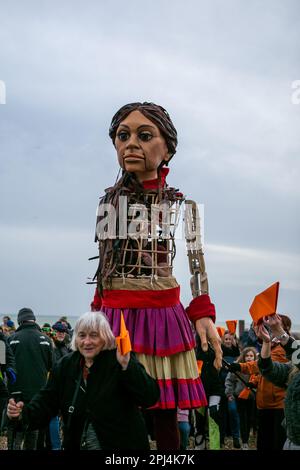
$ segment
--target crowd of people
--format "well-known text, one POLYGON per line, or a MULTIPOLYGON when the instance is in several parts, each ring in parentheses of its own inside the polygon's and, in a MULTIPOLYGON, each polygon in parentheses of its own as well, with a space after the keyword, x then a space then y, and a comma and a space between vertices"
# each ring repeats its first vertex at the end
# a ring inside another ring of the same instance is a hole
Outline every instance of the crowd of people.
MULTIPOLYGON (((196 449, 221 449, 230 436, 234 448, 248 450, 250 433, 257 437, 257 450, 295 449, 300 445, 298 428, 299 412, 297 349, 290 355, 292 349, 299 346, 290 334, 291 322, 287 316, 275 314, 276 308, 273 304, 264 318, 256 311, 259 320, 247 334, 238 338, 232 329, 219 334, 215 324, 217 311, 209 294, 208 278, 201 243, 200 219, 196 203, 177 188, 167 184, 170 163, 177 151, 178 135, 169 113, 161 106, 151 102, 133 102, 124 105, 114 114, 109 127, 109 133, 119 166, 117 179, 100 197, 97 213, 95 237, 98 265, 92 281, 96 283, 91 311, 81 316, 72 329, 64 317, 53 325, 46 324, 40 327, 32 310, 24 307, 18 312, 17 329, 9 316, 3 319, 1 346, 1 402, 9 449, 32 449, 48 447, 52 449, 149 449, 149 435, 159 451, 184 450, 194 440, 196 449), (180 298, 180 287, 174 275, 176 228, 181 207, 184 208, 185 234, 190 272, 191 301, 185 309, 180 298), (120 345, 126 335, 130 342, 124 350, 120 345), (143 220, 137 223, 139 212, 143 220)), ((275 283, 276 295, 277 300, 279 283, 275 283)))
MULTIPOLYGON (((73 329, 64 316, 51 326, 48 322, 39 327, 32 309, 24 308, 18 312, 18 328, 11 332, 8 317, 3 317, 0 333, 0 344, 4 345, 5 355, 1 355, 0 396, 1 434, 7 436, 7 446, 9 450, 32 449, 48 450, 75 449, 149 449, 150 444, 156 437, 153 429, 152 410, 159 398, 160 391, 156 382, 147 372, 132 351, 123 356, 116 347, 116 340, 105 314, 98 312, 88 312, 78 319, 73 329)), ((251 448, 261 450, 300 449, 300 405, 299 342, 291 336, 291 321, 287 315, 274 315, 266 318, 261 324, 252 327, 239 338, 226 329, 221 339, 223 355, 222 368, 218 371, 214 366, 215 353, 211 347, 203 352, 200 339, 196 334, 196 354, 199 372, 205 391, 208 405, 192 410, 177 408, 178 431, 180 438, 180 449, 222 449, 231 438, 233 448, 248 451, 251 437, 251 448)))

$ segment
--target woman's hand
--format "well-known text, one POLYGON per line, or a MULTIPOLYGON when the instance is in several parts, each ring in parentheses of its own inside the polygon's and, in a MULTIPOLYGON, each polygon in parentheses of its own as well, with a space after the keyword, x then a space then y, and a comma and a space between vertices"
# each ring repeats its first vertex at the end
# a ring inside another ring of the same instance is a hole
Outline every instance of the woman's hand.
POLYGON ((205 317, 200 319, 196 320, 195 325, 197 332, 199 335, 201 343, 201 348, 205 353, 208 349, 208 341, 209 341, 215 353, 214 367, 218 370, 220 370, 222 366, 222 357, 223 355, 221 347, 221 340, 218 333, 216 327, 211 318, 205 317))
POLYGON ((261 352, 260 354, 262 358, 269 358, 271 355, 271 338, 269 333, 263 323, 259 324, 254 327, 255 334, 256 332, 257 337, 263 341, 261 352))
POLYGON ((282 326, 282 321, 279 315, 277 314, 273 315, 272 315, 265 317, 264 316, 264 321, 270 328, 273 335, 274 336, 279 336, 284 333, 284 330, 282 326))
POLYGON ((260 323, 260 324, 253 327, 254 330, 258 338, 262 340, 264 343, 268 343, 271 342, 271 338, 269 333, 263 323, 260 323))
POLYGON ((20 416, 22 412, 22 409, 24 405, 25 404, 21 401, 17 403, 16 403, 14 399, 10 399, 8 403, 7 411, 7 415, 9 419, 18 419, 20 416))
POLYGON ((122 368, 122 370, 126 370, 130 359, 130 352, 124 355, 121 354, 117 348, 116 356, 118 361, 122 368))

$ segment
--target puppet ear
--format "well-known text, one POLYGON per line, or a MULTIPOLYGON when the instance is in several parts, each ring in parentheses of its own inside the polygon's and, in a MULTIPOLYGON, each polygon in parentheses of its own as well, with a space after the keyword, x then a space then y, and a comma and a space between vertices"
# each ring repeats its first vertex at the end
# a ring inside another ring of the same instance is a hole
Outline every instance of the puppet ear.
POLYGON ((168 164, 172 157, 171 152, 169 152, 164 156, 166 157, 162 160, 161 165, 164 166, 164 165, 168 166, 168 164))

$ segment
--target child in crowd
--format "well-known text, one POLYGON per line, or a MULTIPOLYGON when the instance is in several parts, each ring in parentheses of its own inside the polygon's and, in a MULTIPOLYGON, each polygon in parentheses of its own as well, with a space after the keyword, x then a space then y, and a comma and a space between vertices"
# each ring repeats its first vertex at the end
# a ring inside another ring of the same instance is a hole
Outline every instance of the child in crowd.
MULTIPOLYGON (((251 425, 254 421, 254 417, 256 412, 255 397, 255 388, 258 382, 258 375, 254 374, 240 374, 229 372, 225 380, 225 393, 229 402, 235 401, 236 403, 239 416, 241 439, 242 437, 242 449, 246 450, 250 448, 248 444, 251 425), (238 374, 243 380, 243 381, 238 378, 238 374)), ((250 362, 256 360, 257 350, 253 347, 246 347, 237 360, 238 363, 250 362)))
MULTIPOLYGON (((239 417, 235 401, 228 401, 225 395, 225 381, 229 370, 223 366, 220 372, 220 376, 223 392, 220 405, 222 419, 220 425, 221 446, 224 444, 225 435, 232 434, 234 448, 239 449, 241 448, 239 437, 240 437, 240 430, 239 417)), ((221 345, 223 353, 223 360, 230 364, 231 364, 240 356, 240 351, 236 337, 227 330, 226 330, 221 339, 221 345)))

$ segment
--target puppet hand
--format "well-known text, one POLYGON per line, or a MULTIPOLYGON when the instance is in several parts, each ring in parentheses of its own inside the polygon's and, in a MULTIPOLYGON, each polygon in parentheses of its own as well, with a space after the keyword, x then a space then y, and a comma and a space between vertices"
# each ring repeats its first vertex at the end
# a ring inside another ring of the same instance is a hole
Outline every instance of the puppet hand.
POLYGON ((121 354, 117 348, 116 356, 118 361, 122 368, 122 370, 126 370, 127 369, 130 358, 130 352, 129 352, 124 355, 121 354))
POLYGON ((208 341, 209 341, 215 353, 214 367, 218 370, 222 368, 222 356, 221 341, 218 333, 216 327, 211 318, 205 317, 200 319, 196 320, 195 325, 197 332, 199 335, 201 343, 201 348, 205 353, 208 349, 208 341))

